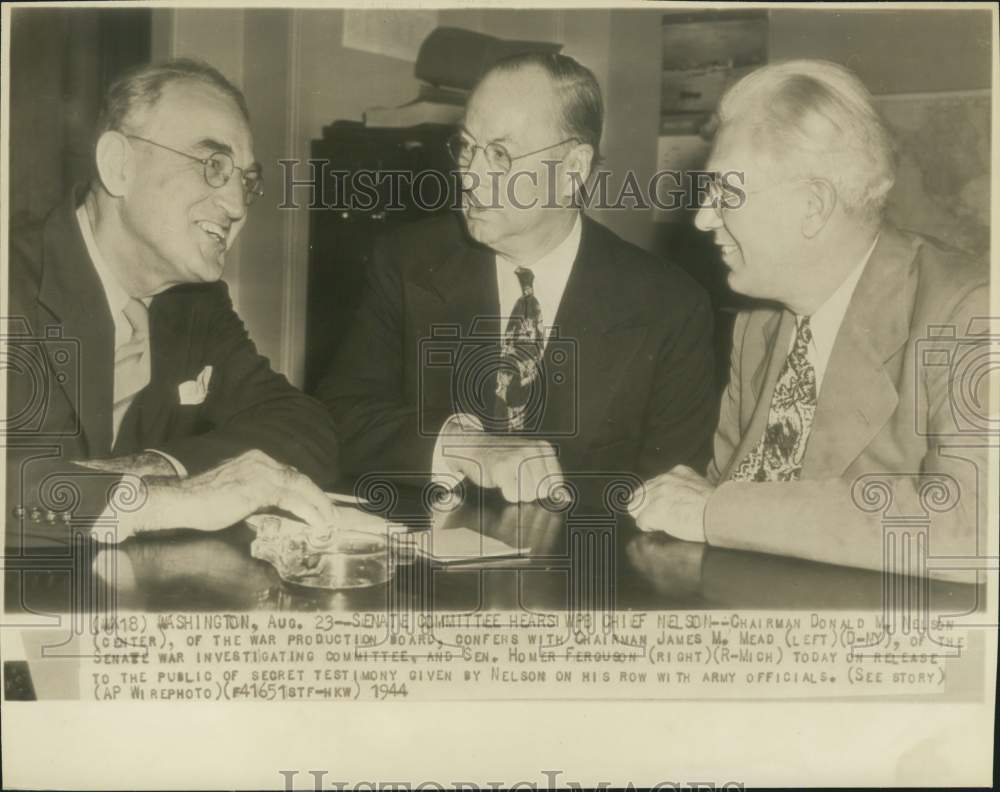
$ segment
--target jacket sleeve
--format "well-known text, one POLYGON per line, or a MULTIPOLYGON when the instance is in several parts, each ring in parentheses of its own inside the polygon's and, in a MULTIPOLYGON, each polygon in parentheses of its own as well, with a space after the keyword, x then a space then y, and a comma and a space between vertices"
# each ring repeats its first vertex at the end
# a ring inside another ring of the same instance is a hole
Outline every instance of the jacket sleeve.
POLYGON ((71 460, 80 458, 82 428, 74 411, 61 400, 59 379, 70 372, 70 388, 85 372, 80 371, 79 345, 61 345, 57 354, 65 356, 60 369, 51 367, 49 327, 38 312, 37 289, 24 275, 23 261, 12 253, 9 316, 4 319, 1 355, 6 376, 6 414, 0 428, 0 441, 5 469, 5 497, 3 510, 7 556, 16 557, 29 553, 34 557, 50 548, 63 556, 77 534, 87 535, 96 527, 102 532, 116 530, 112 520, 95 527, 95 523, 111 504, 113 509, 135 508, 128 494, 137 495, 133 485, 120 490, 121 475, 97 471, 74 464, 71 460))
POLYGON ((425 410, 422 416, 418 414, 419 406, 405 395, 403 378, 405 354, 418 355, 418 348, 405 348, 403 284, 393 239, 381 238, 376 244, 363 298, 348 335, 338 349, 330 370, 319 385, 318 396, 334 417, 341 440, 341 463, 345 473, 359 475, 368 472, 426 475, 430 473, 436 438, 449 415, 445 410, 425 410))
MULTIPOLYGON (((711 545, 798 557, 816 561, 880 570, 890 564, 893 570, 914 573, 891 565, 903 563, 901 542, 918 542, 907 552, 956 559, 973 559, 985 544, 989 438, 983 428, 987 415, 970 425, 955 404, 973 387, 985 388, 985 379, 976 383, 976 372, 956 359, 975 360, 989 354, 989 338, 984 335, 981 342, 973 341, 965 355, 951 355, 957 366, 922 365, 918 384, 924 403, 913 431, 923 430, 927 437, 927 451, 915 470, 888 470, 852 481, 845 478, 774 483, 726 482, 717 487, 709 499, 705 514, 706 537, 711 545), (928 515, 925 523, 919 521, 899 529, 898 536, 889 536, 883 523, 885 515, 928 515)), ((988 316, 988 287, 979 285, 957 300, 940 324, 966 329, 973 318, 988 316)), ((968 581, 970 573, 931 568, 932 576, 968 581)), ((989 397, 978 393, 979 410, 989 410, 989 397)), ((929 326, 914 331, 926 334, 929 326)))
POLYGON ((65 557, 66 548, 74 544, 76 535, 95 536, 103 541, 118 541, 114 512, 137 508, 140 491, 132 478, 82 467, 63 458, 61 446, 40 442, 23 442, 7 438, 5 452, 5 547, 8 557, 33 556, 50 549, 65 557))
POLYGON ((282 375, 273 371, 267 359, 259 354, 233 307, 224 283, 212 292, 202 365, 212 366, 209 392, 201 414, 209 429, 200 434, 174 439, 157 447, 179 460, 191 475, 207 470, 223 461, 252 449, 261 450, 282 463, 294 466, 321 486, 329 486, 337 477, 337 441, 332 418, 321 404, 293 387, 282 375))
POLYGON ((639 473, 646 478, 663 473, 679 463, 703 472, 710 456, 712 433, 717 415, 713 342, 713 314, 707 295, 693 284, 690 298, 680 303, 688 309, 673 322, 673 332, 664 341, 656 367, 645 426, 645 437, 639 456, 639 473))

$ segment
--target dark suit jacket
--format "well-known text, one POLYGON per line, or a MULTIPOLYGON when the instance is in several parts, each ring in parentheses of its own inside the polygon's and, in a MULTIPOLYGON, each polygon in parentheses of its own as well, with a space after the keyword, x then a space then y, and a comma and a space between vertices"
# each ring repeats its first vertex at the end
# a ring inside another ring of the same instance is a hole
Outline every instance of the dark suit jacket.
POLYGON ((221 283, 178 286, 154 297, 150 305, 151 381, 127 410, 112 450, 112 398, 114 374, 113 322, 99 278, 89 258, 75 214, 75 201, 69 200, 40 223, 12 231, 10 243, 10 315, 12 323, 7 352, 14 364, 8 371, 7 469, 8 543, 18 544, 18 538, 58 539, 67 535, 63 515, 69 515, 73 526, 87 527, 107 506, 107 491, 120 477, 72 465, 71 460, 125 455, 152 448, 164 451, 179 460, 193 476, 249 449, 259 449, 313 477, 321 485, 335 478, 336 443, 332 422, 324 407, 295 389, 258 354, 221 283), (180 405, 178 385, 196 378, 207 364, 213 367, 207 398, 199 405, 180 405))
MULTIPOLYGON (((628 472, 647 477, 681 463, 696 465, 707 462, 715 416, 711 314, 707 296, 679 267, 657 260, 584 216, 580 247, 555 320, 559 338, 548 340, 543 361, 544 399, 531 432, 555 444, 564 472, 628 472)), ((500 328, 494 253, 468 240, 459 218, 448 216, 414 224, 382 240, 376 248, 367 290, 355 323, 317 394, 333 413, 340 434, 342 467, 350 473, 380 472, 425 475, 430 469, 435 441, 445 419, 477 400, 484 409, 491 401, 500 328)))
POLYGON ((987 266, 914 234, 884 227, 856 288, 831 353, 821 389, 799 481, 773 483, 729 482, 732 469, 745 457, 764 432, 773 393, 794 328, 794 316, 788 311, 761 309, 742 314, 735 324, 730 383, 724 396, 709 479, 718 485, 705 508, 706 536, 712 544, 871 568, 886 564, 883 533, 889 517, 909 516, 898 530, 920 533, 922 523, 930 526, 929 554, 939 556, 974 556, 985 523, 988 477, 988 379, 981 376, 989 359, 989 283, 987 266))

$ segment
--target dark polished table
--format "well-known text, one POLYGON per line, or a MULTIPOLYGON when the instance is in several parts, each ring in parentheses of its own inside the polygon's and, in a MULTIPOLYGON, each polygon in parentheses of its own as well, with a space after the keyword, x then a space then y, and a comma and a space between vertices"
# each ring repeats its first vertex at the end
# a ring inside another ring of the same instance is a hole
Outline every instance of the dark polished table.
POLYGON ((943 582, 717 548, 674 540, 661 533, 641 533, 624 511, 624 493, 606 487, 556 504, 506 504, 498 495, 469 488, 461 498, 431 507, 426 489, 367 486, 367 510, 417 529, 429 527, 432 518, 479 531, 515 546, 531 548, 524 556, 500 560, 444 564, 408 553, 388 584, 338 591, 313 589, 284 582, 271 565, 250 555, 254 531, 243 523, 214 534, 180 530, 132 539, 116 547, 81 541, 69 552, 6 558, 6 612, 32 614, 105 612, 116 609, 158 611, 330 610, 399 612, 509 610, 543 611, 716 609, 877 610, 901 592, 920 593, 933 611, 958 614, 985 608, 985 587, 971 570, 968 583, 943 582))

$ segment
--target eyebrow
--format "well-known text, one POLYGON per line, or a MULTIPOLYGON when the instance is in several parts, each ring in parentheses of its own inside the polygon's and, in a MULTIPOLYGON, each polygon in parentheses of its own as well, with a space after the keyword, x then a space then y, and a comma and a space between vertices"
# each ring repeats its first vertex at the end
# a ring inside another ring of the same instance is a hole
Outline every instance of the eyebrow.
MULTIPOLYGON (((510 143, 510 137, 504 134, 503 136, 489 140, 487 143, 510 143)), ((472 135, 464 124, 459 125, 459 131, 464 133, 478 142, 478 140, 472 135)))
POLYGON ((231 146, 215 139, 209 138, 202 138, 194 144, 194 148, 205 149, 215 152, 220 152, 233 156, 234 152, 231 146))
MULTIPOLYGON (((218 140, 211 138, 202 138, 193 145, 195 149, 207 150, 214 153, 218 152, 228 154, 235 162, 235 154, 231 146, 218 140)), ((255 170, 261 171, 263 166, 257 161, 255 161, 245 168, 246 171, 255 170)))

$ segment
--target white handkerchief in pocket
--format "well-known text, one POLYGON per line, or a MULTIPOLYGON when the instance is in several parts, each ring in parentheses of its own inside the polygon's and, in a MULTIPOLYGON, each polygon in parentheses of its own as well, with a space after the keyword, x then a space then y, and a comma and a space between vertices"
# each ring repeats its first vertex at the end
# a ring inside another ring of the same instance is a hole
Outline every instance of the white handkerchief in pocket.
POLYGON ((179 402, 182 405, 197 405, 203 403, 208 394, 210 382, 213 370, 211 365, 207 365, 202 370, 196 379, 187 381, 182 383, 178 386, 179 402))

